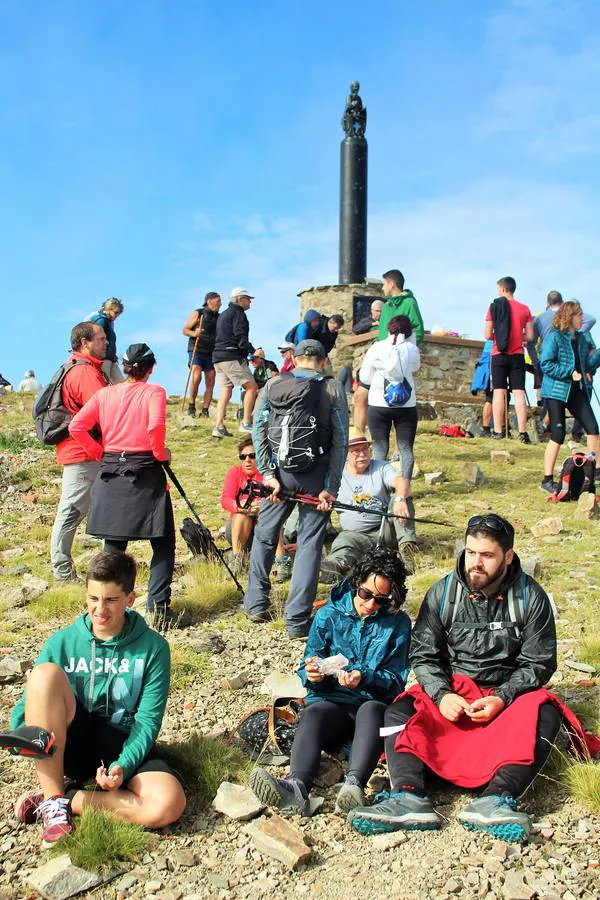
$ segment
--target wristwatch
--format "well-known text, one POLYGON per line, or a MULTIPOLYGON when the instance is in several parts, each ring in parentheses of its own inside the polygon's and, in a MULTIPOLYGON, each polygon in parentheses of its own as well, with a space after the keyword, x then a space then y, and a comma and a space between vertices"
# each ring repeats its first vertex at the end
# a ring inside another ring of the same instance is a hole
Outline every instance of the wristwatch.
POLYGON ((406 497, 402 496, 395 496, 394 499, 393 503, 400 502, 406 502, 406 497))

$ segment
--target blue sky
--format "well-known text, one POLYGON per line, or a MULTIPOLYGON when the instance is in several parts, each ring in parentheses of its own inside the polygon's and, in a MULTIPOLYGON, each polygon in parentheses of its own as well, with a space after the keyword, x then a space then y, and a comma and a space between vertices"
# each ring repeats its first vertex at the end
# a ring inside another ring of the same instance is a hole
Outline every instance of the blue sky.
POLYGON ((231 0, 226 4, 160 0, 90 3, 72 0, 4 0, 0 5, 0 182, 2 186, 0 257, 3 285, 0 372, 16 383, 29 366, 45 381, 66 355, 70 328, 112 294, 125 300, 126 311, 116 324, 120 351, 131 341, 146 340, 159 357, 155 380, 180 393, 186 376, 183 322, 209 289, 226 295, 237 284, 257 295, 250 316, 252 341, 276 357, 276 342, 298 317, 297 292, 305 286, 337 282, 340 121, 350 81, 358 78, 369 117, 369 275, 378 276, 389 267, 401 267, 421 306, 428 328, 436 324, 478 337, 498 277, 511 273, 518 281, 518 296, 539 310, 549 289, 558 289, 600 318, 600 197, 597 156, 600 151, 600 4, 594 0, 383 0, 374 3, 302 0, 231 0))

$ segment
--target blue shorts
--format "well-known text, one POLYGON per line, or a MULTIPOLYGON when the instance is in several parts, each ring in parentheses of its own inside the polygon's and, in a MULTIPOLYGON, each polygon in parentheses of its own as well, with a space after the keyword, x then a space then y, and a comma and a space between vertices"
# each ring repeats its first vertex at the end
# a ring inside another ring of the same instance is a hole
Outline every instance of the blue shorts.
POLYGON ((214 367, 212 360, 212 354, 203 354, 196 352, 194 355, 192 351, 188 351, 188 365, 199 366, 206 373, 213 371, 214 367), (193 361, 192 358, 192 353, 193 354, 193 361))

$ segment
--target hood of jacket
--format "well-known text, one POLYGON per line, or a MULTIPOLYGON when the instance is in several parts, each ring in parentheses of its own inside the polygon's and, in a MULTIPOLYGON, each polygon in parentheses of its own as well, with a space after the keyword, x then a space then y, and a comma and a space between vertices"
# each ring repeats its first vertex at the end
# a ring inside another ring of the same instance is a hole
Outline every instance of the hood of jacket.
POLYGON ((401 305, 403 301, 410 298, 415 299, 413 293, 410 289, 405 289, 397 295, 389 296, 386 300, 386 306, 390 307, 396 307, 401 305))
POLYGON ((321 314, 315 309, 310 308, 304 315, 303 322, 308 326, 313 321, 321 318, 321 314))
MULTIPOLYGON (((507 568, 505 575, 503 579, 495 593, 496 596, 505 594, 512 585, 521 577, 522 571, 520 560, 515 551, 511 564, 507 568)), ((466 552, 463 550, 457 560, 455 571, 457 577, 464 588, 470 593, 485 596, 483 591, 472 591, 468 584, 465 569, 465 558, 466 552)))
POLYGON ((107 639, 99 639, 94 636, 90 617, 87 612, 83 614, 75 621, 74 625, 78 635, 82 640, 93 641, 100 643, 104 646, 113 646, 121 648, 126 646, 139 639, 149 628, 144 618, 134 611, 130 609, 126 609, 124 626, 119 634, 107 639))

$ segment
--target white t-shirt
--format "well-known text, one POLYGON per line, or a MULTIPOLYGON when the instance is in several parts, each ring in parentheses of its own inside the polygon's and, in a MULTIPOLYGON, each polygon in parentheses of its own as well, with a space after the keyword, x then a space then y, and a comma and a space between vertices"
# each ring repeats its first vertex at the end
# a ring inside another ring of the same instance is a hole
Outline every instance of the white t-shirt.
MULTIPOLYGON (((346 467, 343 472, 337 500, 344 503, 366 506, 383 511, 387 511, 391 491, 398 474, 392 465, 384 460, 371 460, 368 469, 361 475, 350 475, 346 467)), ((370 516, 365 514, 343 510, 339 510, 339 520, 342 530, 348 531, 367 532, 379 527, 382 518, 377 515, 370 516)))

